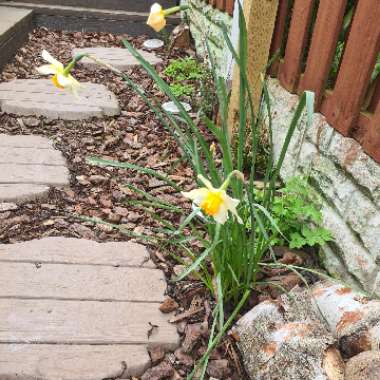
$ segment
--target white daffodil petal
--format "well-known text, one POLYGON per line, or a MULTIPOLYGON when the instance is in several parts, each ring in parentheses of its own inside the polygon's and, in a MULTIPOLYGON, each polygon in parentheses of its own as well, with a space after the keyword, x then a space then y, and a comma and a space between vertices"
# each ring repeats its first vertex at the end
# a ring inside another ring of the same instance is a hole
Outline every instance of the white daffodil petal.
POLYGON ((158 3, 154 3, 151 7, 151 13, 157 13, 162 11, 162 6, 158 3))
POLYGON ((187 198, 191 199, 195 204, 200 205, 207 196, 209 192, 208 189, 204 188, 198 188, 200 189, 196 189, 189 191, 191 192, 182 192, 182 195, 187 198))
POLYGON ((242 220, 238 214, 237 209, 236 209, 240 201, 229 196, 225 193, 224 195, 223 193, 224 202, 228 210, 236 217, 237 221, 241 224, 243 223, 242 220))
POLYGON ((61 69, 61 71, 64 67, 62 63, 57 60, 53 57, 51 55, 48 51, 44 50, 43 50, 41 55, 43 59, 58 69, 61 69))
POLYGON ((224 224, 227 221, 228 217, 228 210, 225 204, 221 204, 219 208, 218 213, 214 215, 214 218, 216 222, 220 224, 224 224))
POLYGON ((166 25, 166 21, 164 12, 160 4, 156 3, 152 5, 150 13, 147 21, 147 25, 151 26, 156 32, 158 32, 162 30, 166 25))
POLYGON ((62 74, 57 74, 57 80, 60 86, 61 85, 63 87, 71 87, 72 85, 72 81, 69 77, 62 74))
POLYGON ((49 64, 48 65, 44 65, 37 68, 38 73, 42 75, 47 75, 56 74, 57 70, 55 69, 53 65, 49 64))

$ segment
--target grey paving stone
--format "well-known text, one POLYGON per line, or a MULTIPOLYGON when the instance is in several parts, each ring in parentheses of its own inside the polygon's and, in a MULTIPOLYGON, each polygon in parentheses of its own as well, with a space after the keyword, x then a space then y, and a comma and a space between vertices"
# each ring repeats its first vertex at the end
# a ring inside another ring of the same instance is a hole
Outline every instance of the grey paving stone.
POLYGON ((36 266, 34 263, 9 263, 3 262, 0 266, 0 297, 7 297, 35 299, 43 298, 47 299, 68 300, 126 301, 141 302, 163 302, 166 289, 166 283, 163 271, 147 268, 80 265, 52 264, 40 264, 36 266))
POLYGON ((131 242, 98 243, 90 240, 59 237, 51 237, 14 244, 0 244, 0 378, 16 378, 54 380, 89 380, 111 378, 127 378, 131 376, 140 376, 150 364, 147 348, 158 345, 167 350, 175 350, 180 343, 176 327, 168 322, 171 316, 160 311, 159 307, 164 298, 167 285, 162 271, 155 268, 145 247, 131 242))
POLYGON ((111 116, 118 115, 120 111, 119 105, 116 96, 103 85, 86 82, 81 84, 78 98, 67 91, 56 88, 53 84, 50 79, 18 79, 8 82, 0 83, 0 106, 2 111, 8 113, 25 116, 44 116, 52 119, 75 120, 87 119, 93 117, 111 116))
MULTIPOLYGON (((87 48, 75 49, 71 52, 73 57, 80 53, 85 53, 93 55, 107 63, 122 71, 127 70, 140 64, 131 54, 127 49, 121 48, 112 48, 97 47, 93 48, 87 48)), ((143 50, 138 50, 145 60, 154 65, 161 63, 162 59, 157 56, 153 53, 147 52, 143 50)), ((87 68, 92 70, 100 68, 99 66, 91 60, 87 58, 84 58, 79 62, 87 68)))
POLYGON ((37 199, 41 199, 47 194, 49 190, 48 186, 41 185, 25 184, 0 184, 0 198, 1 202, 15 202, 20 203, 29 201, 33 201, 37 199))
POLYGON ((26 148, 52 149, 53 149, 53 145, 51 140, 41 136, 29 135, 14 135, 0 134, 0 147, 26 148))
POLYGON ((5 379, 42 380, 80 380, 123 379, 141 375, 150 364, 150 359, 146 348, 142 345, 68 345, 46 344, 0 344, 0 376, 5 375, 5 379))
POLYGON ((98 243, 91 240, 60 237, 49 237, 41 239, 11 244, 0 244, 0 262, 18 262, 41 263, 73 264, 84 265, 99 265, 123 267, 141 267, 154 268, 154 265, 150 258, 148 251, 144 246, 131 242, 118 242, 98 243))
POLYGON ((66 166, 66 161, 60 152, 54 149, 51 141, 47 138, 36 136, 13 136, 0 134, 0 202, 14 202, 18 203, 43 197, 48 191, 50 186, 65 186, 69 184, 69 172, 66 166))
POLYGON ((168 315, 160 312, 158 303, 128 302, 69 301, 40 299, 36 300, 10 298, 8 299, 0 299, 0 343, 71 344, 142 344, 149 346, 159 345, 169 350, 177 347, 179 342, 176 327, 168 322, 168 315))

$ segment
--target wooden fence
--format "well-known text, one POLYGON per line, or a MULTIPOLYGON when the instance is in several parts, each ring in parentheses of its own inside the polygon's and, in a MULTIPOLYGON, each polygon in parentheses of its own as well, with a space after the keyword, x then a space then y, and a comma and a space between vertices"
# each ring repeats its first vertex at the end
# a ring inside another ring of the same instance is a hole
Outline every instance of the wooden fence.
MULTIPOLYGON (((377 62, 378 70, 380 71, 379 55, 380 51, 380 0, 279 0, 279 5, 275 29, 272 41, 271 56, 280 51, 280 59, 270 67, 270 74, 278 78, 282 86, 292 93, 301 93, 305 90, 310 90, 316 93, 316 110, 322 113, 330 124, 343 135, 355 138, 361 145, 366 153, 380 163, 380 74, 376 78, 374 70, 377 62)), ((234 0, 206 0, 220 10, 233 14, 234 0)))
POLYGON ((320 0, 318 3, 312 0, 294 0, 292 10, 289 6, 288 0, 280 0, 275 30, 272 41, 271 54, 283 50, 282 59, 271 67, 270 72, 273 76, 277 76, 282 86, 292 93, 300 93, 307 89, 316 93, 316 109, 324 115, 331 126, 344 135, 355 138, 367 153, 378 162, 380 162, 380 75, 376 78, 375 66, 380 52, 380 0, 357 0, 356 2, 344 0, 320 0), (340 46, 342 54, 340 60, 337 46, 340 46), (335 64, 337 73, 332 72, 335 64))
POLYGON ((230 14, 231 15, 233 14, 234 4, 235 0, 207 0, 209 4, 213 5, 216 8, 222 11, 224 11, 230 14))

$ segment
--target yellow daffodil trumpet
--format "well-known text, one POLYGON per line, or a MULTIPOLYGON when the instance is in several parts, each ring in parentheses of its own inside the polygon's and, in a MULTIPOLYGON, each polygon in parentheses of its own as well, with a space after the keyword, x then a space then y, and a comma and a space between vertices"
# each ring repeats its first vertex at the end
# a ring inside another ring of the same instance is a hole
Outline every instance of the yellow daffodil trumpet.
POLYGON ((151 7, 150 13, 146 24, 153 28, 156 32, 159 32, 166 27, 166 17, 170 15, 174 14, 182 10, 184 10, 188 8, 188 6, 177 6, 166 9, 167 10, 163 9, 161 5, 157 3, 154 3, 151 7))
POLYGON ((198 176, 199 180, 206 186, 201 188, 195 189, 189 192, 182 192, 182 195, 190 199, 201 209, 204 214, 213 218, 218 224, 224 224, 227 220, 230 212, 236 219, 239 223, 243 223, 237 212, 237 207, 240 201, 229 196, 226 192, 232 177, 235 176, 241 180, 245 180, 242 173, 238 171, 232 171, 220 188, 214 188, 209 180, 208 180, 201 175, 198 176))
POLYGON ((80 84, 70 73, 78 61, 86 55, 82 54, 77 56, 65 67, 62 63, 57 60, 47 51, 43 49, 41 56, 48 64, 43 65, 37 68, 38 72, 43 75, 53 75, 51 79, 53 83, 57 88, 62 89, 67 89, 72 93, 77 96, 77 94, 80 84))

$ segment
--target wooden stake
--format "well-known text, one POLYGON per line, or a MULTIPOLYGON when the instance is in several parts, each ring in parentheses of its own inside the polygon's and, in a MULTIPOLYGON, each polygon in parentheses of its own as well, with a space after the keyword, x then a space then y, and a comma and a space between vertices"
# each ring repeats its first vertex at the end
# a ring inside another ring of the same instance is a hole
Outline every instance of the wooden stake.
MULTIPOLYGON (((244 13, 247 25, 248 55, 247 73, 252 91, 255 113, 259 109, 262 90, 262 86, 261 77, 266 71, 277 12, 279 0, 244 0, 244 13)), ((239 69, 235 63, 233 75, 232 89, 231 96, 229 114, 229 126, 230 136, 232 136, 239 116, 239 88, 240 90, 239 69)))

